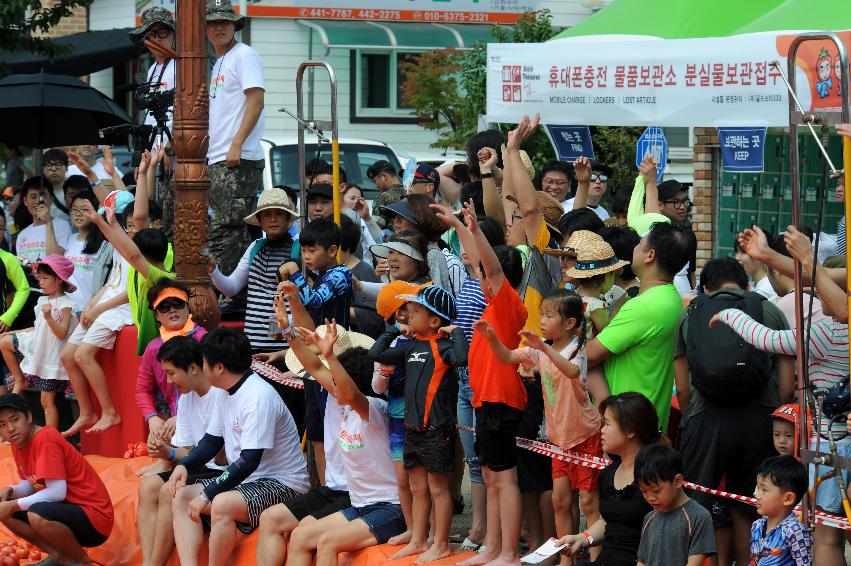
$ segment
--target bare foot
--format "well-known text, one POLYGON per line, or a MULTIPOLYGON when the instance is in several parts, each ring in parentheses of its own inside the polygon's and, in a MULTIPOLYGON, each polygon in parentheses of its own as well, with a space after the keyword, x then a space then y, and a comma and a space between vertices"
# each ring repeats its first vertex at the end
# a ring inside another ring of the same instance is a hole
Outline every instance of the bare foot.
POLYGON ((93 426, 85 432, 90 433, 101 433, 114 426, 121 424, 121 417, 116 413, 108 414, 104 413, 94 426, 93 426))
POLYGON ((412 531, 408 530, 400 534, 390 538, 387 542, 388 545, 394 546, 405 545, 409 543, 411 539, 411 532, 412 531))
POLYGON ((515 555, 515 556, 511 558, 507 558, 503 556, 500 556, 488 563, 488 566, 520 566, 521 562, 520 561, 519 556, 515 555))
POLYGON ((416 543, 416 544, 412 541, 394 554, 390 556, 389 560, 394 560, 408 556, 425 552, 430 549, 426 542, 416 543))
POLYGON ((439 560, 448 557, 450 554, 450 548, 446 545, 439 547, 436 545, 432 545, 429 550, 420 555, 415 561, 415 564, 422 564, 439 560))
POLYGON ((62 433, 63 438, 72 436, 96 423, 98 419, 97 415, 93 414, 85 415, 81 414, 71 427, 62 433))
POLYGON ((457 564, 457 566, 477 566, 487 564, 495 560, 498 556, 497 552, 486 552, 484 553, 478 553, 472 557, 468 559, 457 564))

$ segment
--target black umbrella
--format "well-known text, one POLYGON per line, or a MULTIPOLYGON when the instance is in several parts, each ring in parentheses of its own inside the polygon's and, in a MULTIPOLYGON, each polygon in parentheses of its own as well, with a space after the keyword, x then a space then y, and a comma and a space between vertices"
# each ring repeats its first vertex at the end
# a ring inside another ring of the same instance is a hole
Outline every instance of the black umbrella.
POLYGON ((129 123, 131 119, 124 110, 109 98, 79 79, 70 76, 42 73, 36 74, 11 75, 0 80, 0 142, 38 148, 84 144, 97 144, 99 140, 98 129, 129 123))

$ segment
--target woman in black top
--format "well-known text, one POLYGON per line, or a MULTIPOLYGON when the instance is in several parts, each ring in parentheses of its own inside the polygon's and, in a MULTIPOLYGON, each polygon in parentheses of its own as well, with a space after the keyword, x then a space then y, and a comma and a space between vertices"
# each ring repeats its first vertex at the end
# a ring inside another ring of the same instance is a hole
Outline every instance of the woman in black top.
POLYGON ((614 462, 602 470, 599 479, 599 493, 601 518, 582 533, 563 537, 559 542, 568 546, 565 552, 572 556, 582 547, 602 546, 602 550, 593 562, 581 562, 576 566, 636 566, 643 518, 652 509, 644 500, 634 476, 634 463, 637 453, 645 446, 656 441, 659 435, 658 418, 653 405, 645 396, 634 392, 627 392, 608 398, 600 404, 600 410, 603 415, 603 425, 601 433, 603 451, 611 456, 614 462))

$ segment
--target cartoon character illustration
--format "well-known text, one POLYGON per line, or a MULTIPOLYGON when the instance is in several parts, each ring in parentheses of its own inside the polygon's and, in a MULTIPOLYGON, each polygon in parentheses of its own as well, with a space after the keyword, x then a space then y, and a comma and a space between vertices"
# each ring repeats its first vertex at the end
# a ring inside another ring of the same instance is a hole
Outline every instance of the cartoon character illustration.
POLYGON ((837 95, 841 97, 842 95, 842 90, 841 59, 838 53, 834 60, 834 73, 836 78, 837 84, 837 95))
POLYGON ((823 48, 820 52, 817 64, 817 72, 818 80, 816 86, 817 92, 821 98, 827 98, 830 94, 830 90, 832 86, 831 69, 832 71, 832 61, 827 49, 823 48))

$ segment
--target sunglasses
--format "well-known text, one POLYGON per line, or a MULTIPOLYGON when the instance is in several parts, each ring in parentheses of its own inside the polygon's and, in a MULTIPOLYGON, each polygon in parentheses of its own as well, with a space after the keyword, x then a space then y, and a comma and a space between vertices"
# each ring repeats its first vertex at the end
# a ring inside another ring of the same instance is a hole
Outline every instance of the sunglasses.
POLYGON ((156 308, 157 312, 164 314, 169 312, 172 310, 181 310, 186 307, 187 303, 180 299, 166 299, 159 303, 156 308))
POLYGON ((591 176, 591 181, 594 182, 606 183, 608 179, 607 175, 603 174, 599 174, 593 173, 591 176))

